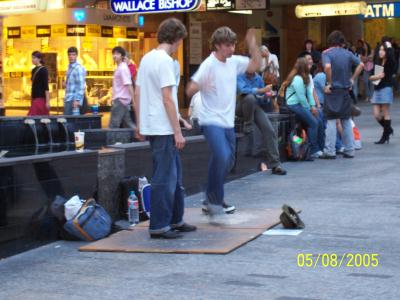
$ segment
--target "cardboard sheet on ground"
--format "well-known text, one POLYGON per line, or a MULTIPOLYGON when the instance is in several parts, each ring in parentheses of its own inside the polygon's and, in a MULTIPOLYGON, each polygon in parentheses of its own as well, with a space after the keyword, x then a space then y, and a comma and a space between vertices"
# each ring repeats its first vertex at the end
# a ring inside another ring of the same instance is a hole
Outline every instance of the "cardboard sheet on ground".
POLYGON ((275 226, 280 223, 279 217, 281 213, 281 209, 244 209, 239 211, 232 215, 225 216, 217 222, 210 222, 209 217, 203 214, 199 208, 190 208, 185 210, 185 221, 198 226, 198 231, 184 234, 183 238, 175 240, 166 240, 150 239, 148 231, 148 223, 144 223, 137 226, 131 230, 127 230, 116 233, 107 238, 100 241, 94 242, 80 248, 80 251, 105 252, 122 252, 145 253, 182 253, 205 254, 226 254, 238 248, 261 235, 266 230, 275 226))

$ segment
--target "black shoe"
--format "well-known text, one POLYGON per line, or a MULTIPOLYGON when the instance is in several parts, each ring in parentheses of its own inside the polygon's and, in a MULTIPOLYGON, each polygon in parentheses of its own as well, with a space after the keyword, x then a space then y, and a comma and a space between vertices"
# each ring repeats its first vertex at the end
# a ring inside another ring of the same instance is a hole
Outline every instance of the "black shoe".
POLYGON ((343 156, 345 158, 350 159, 354 158, 354 155, 349 155, 351 154, 344 153, 343 156))
POLYGON ((178 227, 175 227, 174 230, 180 232, 192 232, 197 230, 197 227, 196 226, 185 223, 184 224, 178 227))
POLYGON ((287 171, 280 166, 276 167, 275 166, 272 170, 272 174, 277 175, 286 175, 287 173, 287 171))
MULTIPOLYGON (((232 205, 230 205, 224 202, 222 206, 223 210, 226 214, 232 214, 236 211, 236 207, 232 205)), ((209 213, 209 209, 206 203, 203 203, 202 210, 205 214, 207 214, 209 213)))
POLYGON ((181 233, 174 230, 170 230, 168 231, 163 233, 157 234, 150 234, 150 237, 153 239, 177 239, 183 237, 183 235, 181 233))
POLYGON ((329 155, 326 153, 322 153, 324 154, 319 157, 321 159, 332 159, 330 160, 336 159, 336 155, 329 155))

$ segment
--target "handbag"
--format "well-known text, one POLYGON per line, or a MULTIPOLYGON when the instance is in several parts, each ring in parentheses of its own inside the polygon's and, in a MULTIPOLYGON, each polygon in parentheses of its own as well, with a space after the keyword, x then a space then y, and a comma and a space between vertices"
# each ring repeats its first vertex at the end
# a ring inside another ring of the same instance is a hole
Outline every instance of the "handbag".
POLYGON ((104 208, 98 204, 96 202, 94 199, 88 199, 82 206, 76 215, 72 219, 68 221, 64 224, 64 228, 67 232, 83 241, 93 241, 101 239, 109 235, 111 231, 112 222, 111 218, 104 208))

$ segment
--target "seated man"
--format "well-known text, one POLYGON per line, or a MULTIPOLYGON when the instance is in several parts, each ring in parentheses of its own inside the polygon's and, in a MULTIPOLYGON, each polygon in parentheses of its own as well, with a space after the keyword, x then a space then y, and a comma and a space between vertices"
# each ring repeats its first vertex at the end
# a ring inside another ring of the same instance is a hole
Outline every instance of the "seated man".
POLYGON ((237 115, 244 118, 244 132, 248 144, 252 141, 253 121, 260 131, 262 136, 262 160, 260 164, 261 171, 267 170, 267 167, 272 169, 272 173, 278 175, 285 175, 286 171, 282 168, 280 160, 278 145, 278 139, 271 122, 258 103, 260 103, 259 99, 265 99, 267 92, 270 92, 271 86, 265 86, 261 76, 255 73, 246 73, 238 76, 237 84, 240 97, 237 107, 237 115))

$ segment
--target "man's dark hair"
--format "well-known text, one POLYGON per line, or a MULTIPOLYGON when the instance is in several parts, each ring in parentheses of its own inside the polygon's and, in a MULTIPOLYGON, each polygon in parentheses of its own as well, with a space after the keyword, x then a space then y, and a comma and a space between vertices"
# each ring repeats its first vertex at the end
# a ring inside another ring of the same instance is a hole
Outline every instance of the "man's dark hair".
POLYGON ((75 47, 69 47, 67 51, 68 54, 73 53, 78 54, 78 49, 75 47))
POLYGON ((342 32, 341 31, 335 30, 329 35, 327 41, 328 45, 332 47, 339 46, 341 47, 346 41, 346 40, 342 32))
POLYGON ((117 46, 113 48, 112 51, 113 55, 114 53, 118 53, 121 54, 122 57, 126 57, 126 53, 125 49, 120 46, 117 46))
POLYGON ((179 40, 186 38, 187 34, 187 31, 185 25, 179 20, 175 18, 169 18, 165 20, 164 20, 160 25, 157 32, 157 39, 159 44, 165 43, 168 44, 173 44, 179 40))

